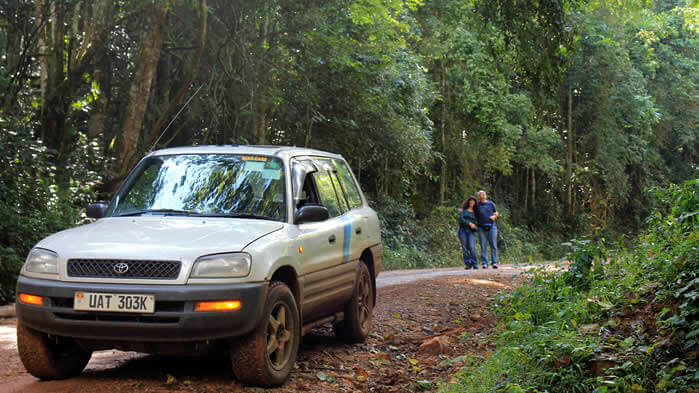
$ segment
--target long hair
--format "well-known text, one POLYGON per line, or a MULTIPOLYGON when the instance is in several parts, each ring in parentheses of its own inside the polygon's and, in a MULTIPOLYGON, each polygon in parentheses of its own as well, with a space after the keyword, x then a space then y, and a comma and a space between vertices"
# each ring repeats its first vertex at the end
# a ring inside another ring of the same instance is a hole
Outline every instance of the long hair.
POLYGON ((474 211, 476 210, 477 206, 477 200, 474 196, 470 196, 464 201, 463 202, 461 206, 465 211, 468 207, 470 201, 473 200, 474 202, 474 211))

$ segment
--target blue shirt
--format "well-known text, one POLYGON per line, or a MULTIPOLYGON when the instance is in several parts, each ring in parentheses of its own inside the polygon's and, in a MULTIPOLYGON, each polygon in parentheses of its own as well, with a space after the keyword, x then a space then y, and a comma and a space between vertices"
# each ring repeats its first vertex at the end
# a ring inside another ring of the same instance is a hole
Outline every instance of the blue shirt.
POLYGON ((475 215, 475 211, 471 212, 467 210, 463 210, 459 215, 459 219, 460 227, 467 229, 472 230, 470 226, 469 227, 469 223, 474 223, 472 224, 477 225, 477 223, 475 215))
POLYGON ((478 202, 477 205, 477 217, 479 225, 493 225, 496 223, 488 217, 492 216, 496 211, 496 206, 492 201, 488 200, 484 203, 478 202))

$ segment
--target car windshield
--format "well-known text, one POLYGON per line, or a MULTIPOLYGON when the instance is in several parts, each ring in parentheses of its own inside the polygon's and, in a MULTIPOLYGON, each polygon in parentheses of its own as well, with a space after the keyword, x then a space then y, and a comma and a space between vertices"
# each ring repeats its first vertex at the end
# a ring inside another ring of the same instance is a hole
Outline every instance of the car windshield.
POLYGON ((149 157, 140 164, 113 200, 107 212, 107 216, 132 216, 149 214, 257 218, 285 221, 284 169, 281 160, 271 157, 222 154, 188 154, 149 157))

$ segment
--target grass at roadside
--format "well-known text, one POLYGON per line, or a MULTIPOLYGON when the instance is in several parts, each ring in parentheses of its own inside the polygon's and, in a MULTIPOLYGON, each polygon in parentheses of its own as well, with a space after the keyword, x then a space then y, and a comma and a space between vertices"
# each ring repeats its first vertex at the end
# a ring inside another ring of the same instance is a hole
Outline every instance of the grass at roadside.
POLYGON ((534 270, 528 282, 500 298, 497 309, 501 330, 496 339, 497 349, 482 362, 462 369, 458 375, 459 382, 444 388, 446 392, 697 392, 699 380, 697 369, 697 339, 699 335, 699 265, 697 225, 699 221, 699 201, 696 181, 689 181, 682 186, 653 192, 659 206, 648 220, 649 229, 639 237, 632 250, 609 251, 600 243, 574 242, 574 262, 568 271, 558 272, 534 270))

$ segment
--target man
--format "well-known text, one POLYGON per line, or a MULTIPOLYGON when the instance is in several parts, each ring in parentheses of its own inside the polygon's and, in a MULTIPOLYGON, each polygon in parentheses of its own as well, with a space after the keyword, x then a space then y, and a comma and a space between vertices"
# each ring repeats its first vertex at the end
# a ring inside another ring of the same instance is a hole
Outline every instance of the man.
POLYGON ((479 231, 479 240, 481 252, 481 263, 485 269, 488 265, 487 248, 487 244, 490 244, 491 254, 491 265, 493 269, 497 269, 497 229, 495 221, 499 216, 495 204, 491 201, 487 200, 487 196, 485 191, 482 190, 477 193, 479 200, 477 206, 477 216, 479 231))

